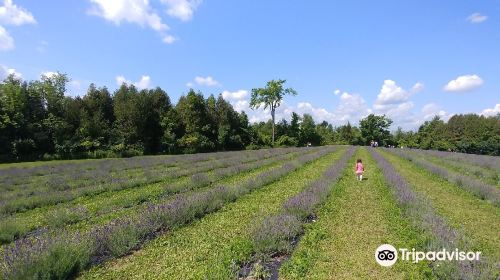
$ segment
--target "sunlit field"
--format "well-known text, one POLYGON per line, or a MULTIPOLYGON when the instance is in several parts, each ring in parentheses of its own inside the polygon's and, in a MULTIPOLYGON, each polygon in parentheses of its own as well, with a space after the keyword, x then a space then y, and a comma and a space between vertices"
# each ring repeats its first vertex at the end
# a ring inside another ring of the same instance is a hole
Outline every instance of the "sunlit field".
POLYGON ((59 162, 4 164, 0 166, 1 212, 0 232, 2 277, 6 279, 65 279, 69 278, 96 279, 351 279, 361 278, 412 279, 458 278, 463 279, 493 279, 499 276, 500 246, 500 181, 500 161, 498 157, 432 151, 345 146, 325 146, 304 148, 280 148, 251 151, 227 152, 186 155, 137 157, 125 159, 81 160, 59 162), (396 247, 428 251, 443 249, 481 252, 481 259, 477 261, 422 261, 415 263, 400 260, 391 267, 379 266, 373 255, 378 246, 387 243, 396 247), (358 158, 362 159, 365 169, 363 181, 356 180, 354 166, 358 158))

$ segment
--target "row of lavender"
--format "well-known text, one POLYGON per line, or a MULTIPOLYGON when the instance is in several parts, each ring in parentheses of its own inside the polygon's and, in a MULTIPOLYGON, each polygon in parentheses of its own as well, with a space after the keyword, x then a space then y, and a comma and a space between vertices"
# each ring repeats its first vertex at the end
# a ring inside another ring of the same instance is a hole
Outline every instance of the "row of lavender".
POLYGON ((412 150, 421 153, 439 157, 461 162, 470 163, 487 168, 498 171, 500 171, 500 157, 496 156, 481 155, 460 153, 450 152, 431 150, 411 149, 412 150))
MULTIPOLYGON (((260 150, 253 153, 248 151, 230 152, 211 154, 204 154, 173 156, 159 156, 170 160, 157 160, 153 157, 144 158, 142 157, 127 159, 127 162, 134 163, 134 167, 129 169, 130 165, 123 165, 123 159, 119 159, 87 162, 82 164, 72 162, 67 164, 70 168, 61 168, 62 173, 52 173, 51 165, 46 165, 34 167, 39 172, 32 172, 28 174, 18 174, 25 169, 16 168, 0 169, 5 174, 0 177, 0 187, 3 191, 0 195, 0 199, 6 198, 13 195, 21 195, 25 193, 53 191, 74 189, 91 185, 114 183, 118 183, 132 177, 140 177, 142 181, 149 182, 156 180, 168 171, 169 176, 175 176, 185 168, 191 166, 193 162, 200 166, 210 164, 208 163, 235 158, 248 158, 255 157, 255 155, 270 154, 276 153, 279 149, 274 150, 260 150), (48 169, 43 172, 43 168, 48 169)), ((56 166, 63 166, 61 163, 56 166)))
POLYGON ((413 149, 409 149, 408 152, 437 164, 447 167, 455 171, 480 180, 488 184, 495 185, 500 188, 500 174, 499 170, 492 169, 491 167, 487 167, 476 164, 470 161, 462 161, 451 158, 453 157, 441 156, 443 152, 431 153, 431 151, 426 151, 413 149))
MULTIPOLYGON (((103 170, 107 173, 146 167, 151 168, 157 165, 166 166, 174 166, 183 163, 219 159, 231 157, 237 155, 241 156, 250 155, 256 151, 232 151, 228 152, 220 152, 176 155, 154 156, 143 156, 128 158, 114 158, 94 160, 76 160, 61 162, 57 161, 44 163, 39 165, 18 167, 0 168, 0 183, 10 177, 17 177, 28 178, 38 176, 43 176, 61 174, 68 174, 79 173, 86 170, 103 170)), ((272 151, 276 149, 263 149, 258 152, 272 151)))
POLYGON ((414 154, 408 151, 399 149, 385 149, 385 150, 408 160, 427 170, 444 178, 450 182, 480 198, 489 201, 496 206, 500 206, 500 190, 494 186, 489 185, 485 183, 467 176, 451 171, 446 168, 436 165, 422 158, 420 158, 414 154))
POLYGON ((30 186, 33 183, 44 183, 49 187, 53 185, 50 183, 60 177, 66 182, 70 179, 74 181, 86 180, 90 178, 103 178, 104 181, 109 174, 115 174, 117 175, 126 171, 136 171, 158 169, 163 169, 193 162, 197 162, 228 158, 239 154, 239 156, 250 156, 251 152, 220 152, 218 153, 211 153, 187 155, 159 156, 148 156, 119 159, 107 159, 82 161, 54 162, 50 162, 34 166, 24 167, 13 167, 0 169, 0 189, 4 189, 9 190, 12 185, 22 187, 30 186))
POLYGON ((82 270, 90 266, 104 261, 110 258, 122 256, 136 249, 144 242, 166 231, 183 225, 212 212, 216 211, 226 204, 254 190, 272 182, 306 164, 334 151, 334 147, 313 148, 307 153, 279 167, 262 173, 255 177, 232 186, 226 186, 220 185, 202 192, 189 195, 180 195, 175 199, 168 202, 152 205, 134 217, 120 218, 106 225, 96 227, 88 232, 80 233, 66 233, 62 232, 18 240, 5 248, 1 254, 1 265, 3 274, 6 279, 30 279, 34 278, 65 279, 72 277, 82 270))
MULTIPOLYGON (((271 215, 267 217, 258 225, 254 229, 252 236, 253 240, 254 256, 252 260, 256 265, 260 265, 271 257, 289 254, 292 250, 298 238, 303 232, 303 224, 313 217, 315 211, 328 197, 332 189, 344 170, 348 161, 353 155, 356 149, 355 147, 350 147, 339 160, 326 170, 319 179, 312 182, 301 192, 287 200, 284 204, 280 212, 271 215)), ((244 268, 240 272, 240 277, 252 272, 244 268)))
POLYGON ((295 148, 290 149, 278 149, 275 151, 266 151, 257 152, 253 155, 244 156, 244 152, 240 155, 236 153, 230 153, 227 158, 223 158, 179 165, 179 169, 171 171, 167 170, 162 170, 150 171, 145 169, 144 174, 148 175, 144 178, 137 176, 131 177, 126 173, 114 176, 108 175, 105 180, 100 176, 82 181, 81 185, 70 187, 67 183, 71 178, 62 179, 57 177, 52 183, 58 185, 58 187, 50 188, 49 190, 42 188, 35 184, 24 190, 22 189, 11 192, 18 195, 9 198, 3 197, 0 201, 0 214, 7 215, 18 212, 22 212, 42 206, 58 204, 58 203, 70 201, 82 196, 93 196, 108 191, 116 191, 135 187, 190 175, 201 172, 205 172, 217 168, 227 167, 245 162, 257 161, 266 158, 287 153, 295 148))
MULTIPOLYGON (((445 219, 436 213, 429 201, 424 197, 414 192, 408 183, 394 168, 389 162, 374 149, 370 148, 370 152, 377 162, 382 171, 385 178, 392 190, 397 202, 402 209, 405 217, 411 221, 413 225, 420 229, 431 239, 425 246, 427 251, 437 251, 445 248, 450 251, 460 248, 466 251, 472 251, 471 244, 463 234, 457 230, 450 227, 445 219)), ((439 279, 494 279, 494 266, 483 256, 480 262, 437 262, 431 263, 433 274, 439 279)))
MULTIPOLYGON (((156 199, 161 199, 173 194, 180 193, 202 188, 230 176, 244 172, 247 172, 261 167, 292 159, 302 152, 305 148, 294 148, 287 149, 285 154, 279 154, 273 157, 265 158, 261 160, 246 162, 245 158, 242 159, 243 162, 230 166, 213 169, 210 176, 205 172, 200 172, 192 175, 190 181, 183 183, 183 182, 168 184, 164 186, 162 191, 155 196, 147 197, 138 197, 137 205, 156 199)), ((68 204, 68 206, 59 207, 49 211, 45 214, 47 221, 42 229, 40 226, 34 226, 30 223, 14 217, 8 219, 0 222, 0 244, 7 243, 24 236, 33 231, 43 231, 51 227, 60 227, 82 221, 90 216, 85 206, 81 205, 73 206, 68 204)), ((107 212, 100 212, 99 214, 93 213, 92 217, 95 218, 97 214, 103 215, 107 212)), ((120 209, 112 208, 110 210, 116 211, 120 209)), ((234 164, 231 160, 228 164, 234 164)), ((128 207, 127 204, 122 207, 128 207)))

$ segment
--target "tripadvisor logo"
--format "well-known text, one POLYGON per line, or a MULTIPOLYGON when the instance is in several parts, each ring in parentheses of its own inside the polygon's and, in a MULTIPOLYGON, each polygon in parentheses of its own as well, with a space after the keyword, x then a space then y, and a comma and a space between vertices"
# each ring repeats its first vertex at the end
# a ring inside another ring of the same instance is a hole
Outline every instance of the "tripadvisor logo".
POLYGON ((395 264, 399 256, 402 261, 410 261, 413 263, 417 263, 424 260, 433 261, 479 261, 480 259, 481 252, 471 252, 460 251, 457 249, 450 251, 444 248, 438 251, 430 251, 426 252, 420 251, 416 251, 414 248, 411 250, 404 248, 399 248, 399 251, 393 246, 389 244, 383 244, 378 247, 375 252, 375 260, 379 265, 387 267, 395 264))
POLYGON ((391 266, 396 262, 398 257, 396 248, 389 244, 383 244, 378 247, 375 252, 375 258, 377 262, 379 265, 387 267, 387 266, 391 266))

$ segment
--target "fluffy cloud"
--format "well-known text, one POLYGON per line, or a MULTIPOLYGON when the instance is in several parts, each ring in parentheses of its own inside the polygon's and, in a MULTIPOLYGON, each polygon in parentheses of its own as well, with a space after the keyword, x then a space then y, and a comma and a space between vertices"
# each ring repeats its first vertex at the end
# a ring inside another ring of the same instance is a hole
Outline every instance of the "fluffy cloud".
POLYGON ((176 40, 177 42, 177 38, 173 37, 175 36, 169 35, 165 35, 162 40, 164 43, 169 44, 173 44, 176 40))
POLYGON ((495 115, 500 114, 500 104, 498 103, 497 103, 494 108, 489 108, 485 109, 480 113, 479 113, 480 115, 489 116, 497 116, 495 115))
POLYGON ((89 11, 90 15, 96 15, 114 23, 114 24, 119 25, 123 22, 127 22, 137 24, 142 27, 146 26, 158 32, 162 38, 162 41, 167 44, 173 44, 177 39, 173 36, 165 33, 170 29, 168 25, 163 22, 161 18, 151 7, 148 0, 116 0, 112 1, 106 0, 90 0, 93 4, 89 11))
POLYGON ((136 82, 132 82, 126 79, 123 75, 120 75, 115 78, 115 79, 118 86, 120 86, 124 83, 129 85, 133 85, 139 89, 139 90, 151 88, 151 80, 150 76, 146 75, 142 75, 140 80, 136 82))
POLYGON ((424 84, 420 82, 418 82, 413 86, 411 91, 414 93, 416 93, 422 91, 424 88, 424 84))
POLYGON ((6 29, 1 26, 0 27, 0 51, 6 51, 14 49, 15 46, 14 41, 14 40, 7 31, 6 29))
POLYGON ((58 72, 50 71, 47 71, 43 72, 39 75, 42 77, 44 76, 48 78, 51 78, 58 74, 58 72))
POLYGON ((237 101, 245 99, 248 97, 249 93, 247 90, 240 90, 233 92, 231 92, 226 90, 222 92, 222 97, 227 100, 232 101, 234 100, 237 101))
POLYGON ((402 102, 406 102, 413 94, 423 89, 423 83, 416 83, 410 91, 405 90, 401 87, 397 85, 395 81, 391 80, 385 80, 375 102, 375 104, 380 106, 398 104, 402 102))
MULTIPOLYGON (((196 76, 194 79, 194 83, 201 86, 211 87, 216 86, 220 86, 220 83, 217 81, 211 76, 205 76, 207 77, 200 76, 196 76)), ((185 85, 188 87, 192 87, 195 85, 191 82, 189 82, 185 85)))
MULTIPOLYGON (((154 10, 151 6, 148 0, 89 0, 92 4, 88 14, 99 16, 118 25, 123 22, 127 22, 137 24, 143 27, 148 27, 158 32, 161 37, 163 42, 170 45, 179 39, 167 33, 170 28, 154 10)), ((181 19, 183 21, 187 21, 192 19, 194 12, 201 2, 201 0, 160 0, 167 8, 167 14, 173 17, 181 19)))
POLYGON ((13 4, 12 0, 4 0, 4 5, 0 7, 0 24, 10 25, 14 25, 19 26, 25 24, 35 24, 36 20, 30 12, 23 8, 13 4))
POLYGON ((368 106, 366 102, 360 95, 356 94, 350 94, 347 92, 343 92, 340 96, 340 101, 338 106, 336 107, 334 112, 337 120, 335 123, 338 123, 339 120, 343 122, 350 121, 356 121, 367 115, 371 113, 372 110, 368 108, 368 106))
POLYGON ((481 23, 487 20, 488 18, 488 16, 482 15, 479 13, 474 13, 472 14, 465 19, 471 23, 481 23))
POLYGON ((9 75, 14 74, 15 77, 19 79, 20 78, 22 78, 22 74, 16 71, 17 70, 13 68, 9 68, 3 65, 0 65, 0 80, 6 79, 5 78, 9 75))
POLYGON ((423 115, 423 120, 429 120, 437 116, 441 117, 441 119, 445 119, 445 120, 449 118, 449 115, 443 110, 442 110, 440 106, 434 103, 429 103, 423 106, 421 111, 423 115))
POLYGON ((123 21, 137 24, 141 26, 147 26, 156 31, 164 31, 169 29, 169 27, 161 21, 163 20, 150 8, 148 0, 117 0, 113 1, 103 0, 89 0, 94 4, 91 8, 89 12, 93 15, 99 16, 118 25, 123 21))
POLYGON ((167 6, 167 14, 171 16, 179 19, 183 21, 188 21, 192 19, 195 9, 201 4, 202 0, 161 0, 161 2, 167 6))
POLYGON ((484 82, 479 76, 474 74, 475 75, 466 75, 460 76, 453 80, 449 81, 447 85, 445 85, 443 89, 446 91, 451 92, 464 92, 473 90, 479 88, 484 82))
POLYGON ((19 26, 25 24, 35 24, 36 21, 31 13, 23 8, 13 4, 12 0, 4 0, 4 5, 0 7, 0 51, 6 51, 11 50, 15 48, 14 40, 7 31, 2 25, 12 25, 19 26))

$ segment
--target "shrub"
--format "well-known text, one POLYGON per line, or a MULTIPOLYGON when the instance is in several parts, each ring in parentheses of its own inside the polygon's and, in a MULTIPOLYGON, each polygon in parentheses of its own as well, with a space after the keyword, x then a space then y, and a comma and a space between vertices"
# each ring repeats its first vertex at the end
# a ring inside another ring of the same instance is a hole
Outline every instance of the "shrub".
POLYGON ((16 221, 12 220, 5 220, 0 223, 0 244, 12 242, 15 239, 19 237, 23 230, 21 226, 16 221))
POLYGON ((292 248, 292 242, 298 235, 302 233, 302 223, 295 215, 282 214, 271 216, 264 219, 264 221, 255 228, 253 232, 253 239, 255 251, 259 255, 263 255, 269 253, 289 253, 292 248))

